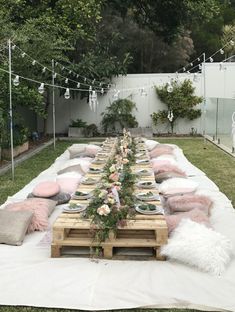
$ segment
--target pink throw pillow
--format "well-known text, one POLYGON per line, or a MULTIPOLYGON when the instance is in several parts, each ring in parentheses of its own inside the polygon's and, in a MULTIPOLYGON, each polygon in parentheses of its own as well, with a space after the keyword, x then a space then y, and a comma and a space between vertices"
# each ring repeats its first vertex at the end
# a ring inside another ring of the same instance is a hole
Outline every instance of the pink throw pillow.
POLYGON ((209 215, 210 209, 212 205, 212 202, 208 197, 200 195, 194 195, 184 194, 186 195, 178 196, 174 196, 167 199, 166 205, 167 207, 172 213, 185 212, 195 209, 198 209, 202 211, 207 215, 209 215))
POLYGON ((206 225, 207 227, 211 227, 208 216, 205 213, 198 209, 195 209, 190 211, 182 213, 178 213, 177 215, 166 215, 165 217, 168 228, 168 233, 170 234, 179 224, 181 220, 186 218, 198 223, 206 225))
POLYGON ((162 166, 167 166, 174 165, 175 161, 171 160, 159 160, 153 159, 155 160, 151 160, 151 162, 154 173, 157 173, 162 166))
POLYGON ((172 172, 178 173, 179 174, 183 176, 186 176, 185 171, 184 173, 181 169, 174 165, 169 163, 169 164, 158 165, 156 170, 158 171, 156 173, 172 172))
POLYGON ((173 149, 174 151, 173 147, 167 145, 159 144, 153 149, 153 150, 149 152, 149 154, 150 158, 154 158, 160 156, 164 154, 171 154, 172 156, 173 152, 173 149))
POLYGON ((61 192, 72 194, 73 193, 77 190, 78 185, 81 179, 80 177, 80 179, 69 177, 61 177, 63 178, 58 177, 57 180, 57 182, 60 187, 61 192))
POLYGON ((51 181, 44 181, 46 182, 42 182, 35 186, 32 192, 34 196, 46 198, 53 196, 54 196, 60 192, 60 188, 58 184, 58 183, 51 181))
POLYGON ((102 148, 96 145, 90 144, 86 146, 85 150, 85 154, 91 157, 95 157, 98 152, 102 150, 102 148))
POLYGON ((55 201, 43 198, 30 198, 23 201, 14 203, 8 204, 5 208, 11 211, 29 211, 33 212, 33 216, 30 224, 27 231, 30 233, 30 232, 37 231, 43 231, 47 229, 48 227, 48 217, 56 206, 56 202, 55 201))

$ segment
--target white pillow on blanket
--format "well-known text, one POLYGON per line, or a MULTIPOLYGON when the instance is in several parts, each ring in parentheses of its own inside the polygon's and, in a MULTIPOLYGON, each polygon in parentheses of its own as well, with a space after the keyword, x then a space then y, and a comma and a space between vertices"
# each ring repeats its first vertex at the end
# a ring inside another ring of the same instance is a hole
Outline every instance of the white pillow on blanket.
POLYGON ((145 144, 148 150, 149 151, 153 150, 159 143, 157 141, 151 140, 145 140, 145 144))
POLYGON ((170 259, 178 261, 195 267, 203 271, 216 275, 220 275, 226 268, 231 259, 232 253, 232 244, 230 240, 221 234, 201 224, 199 224, 188 219, 183 219, 178 226, 172 233, 167 245, 163 246, 161 249, 161 254, 168 257, 170 259))
POLYGON ((198 187, 199 183, 185 178, 172 178, 163 182, 159 187, 159 193, 164 194, 162 195, 167 195, 182 194, 191 193, 195 191, 196 191, 197 187, 198 187))

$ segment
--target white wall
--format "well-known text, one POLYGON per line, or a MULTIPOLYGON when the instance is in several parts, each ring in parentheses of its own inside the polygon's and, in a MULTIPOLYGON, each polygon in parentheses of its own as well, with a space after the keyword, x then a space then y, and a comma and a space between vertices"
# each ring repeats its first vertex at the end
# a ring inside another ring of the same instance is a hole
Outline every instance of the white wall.
MULTIPOLYGON (((140 127, 152 127, 152 121, 150 115, 154 112, 166 108, 166 106, 159 101, 154 88, 155 85, 159 86, 169 81, 170 77, 174 77, 174 74, 131 74, 126 76, 113 79, 112 83, 116 84, 115 89, 120 90, 120 98, 129 98, 136 103, 137 111, 134 113, 136 117, 140 127), (147 96, 141 96, 140 91, 143 86, 147 92, 147 96), (125 89, 137 89, 130 91, 125 91, 125 89)), ((89 124, 94 122, 98 127, 102 118, 101 113, 104 112, 106 107, 112 103, 114 91, 112 90, 102 96, 98 96, 98 100, 99 104, 96 112, 91 111, 86 99, 81 100, 81 98, 65 100, 63 96, 59 97, 58 95, 56 98, 56 133, 67 133, 70 120, 79 118, 85 121, 89 124)), ((202 123, 200 118, 194 121, 180 120, 176 125, 174 130, 178 133, 190 133, 192 126, 200 134, 202 130, 202 123)), ((196 95, 201 96, 203 88, 203 82, 199 74, 199 78, 198 82, 193 82, 196 89, 195 90, 196 95)), ((48 122, 48 132, 52 134, 52 111, 50 106, 48 122)), ((156 133, 168 132, 169 128, 165 125, 161 125, 155 129, 156 133)), ((193 80, 193 74, 180 74, 179 80, 183 80, 187 78, 193 80)))

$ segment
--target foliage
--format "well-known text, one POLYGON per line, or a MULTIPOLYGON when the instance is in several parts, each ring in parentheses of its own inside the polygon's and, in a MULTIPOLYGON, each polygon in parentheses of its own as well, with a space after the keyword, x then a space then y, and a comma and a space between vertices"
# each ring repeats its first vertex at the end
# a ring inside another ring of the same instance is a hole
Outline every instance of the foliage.
POLYGON ((117 228, 125 225, 125 220, 129 216, 133 214, 134 198, 133 193, 136 180, 136 175, 132 173, 131 166, 135 161, 135 157, 133 157, 135 150, 135 145, 128 133, 127 134, 124 129, 124 138, 116 143, 116 156, 109 159, 104 169, 104 171, 101 184, 94 190, 94 197, 85 211, 84 218, 89 218, 94 225, 94 229, 99 228, 99 230, 94 230, 94 239, 101 242, 108 238, 110 231, 116 232, 117 228), (119 193, 120 203, 118 202, 114 192, 116 191, 117 197, 119 193))
POLYGON ((90 124, 84 129, 84 133, 86 137, 98 136, 99 135, 98 128, 95 124, 90 124))
POLYGON ((116 124, 120 125, 122 129, 125 127, 130 128, 139 126, 138 125, 138 123, 136 119, 132 114, 133 110, 137 108, 136 107, 135 103, 130 100, 126 99, 120 99, 115 101, 111 104, 111 105, 107 107, 105 112, 103 113, 102 114, 103 118, 102 119, 101 124, 105 132, 107 132, 111 128, 114 132, 116 129, 116 124))
POLYGON ((71 120, 69 127, 74 127, 83 128, 87 127, 87 122, 86 122, 81 119, 77 119, 75 120, 71 120))
POLYGON ((161 87, 156 87, 156 92, 158 96, 163 103, 167 105, 167 110, 163 110, 158 112, 154 112, 151 117, 155 126, 159 123, 169 122, 171 127, 171 131, 173 134, 175 122, 180 118, 186 118, 190 120, 195 119, 201 116, 201 109, 195 109, 194 107, 202 102, 203 98, 194 95, 195 88, 192 86, 192 82, 187 79, 180 83, 176 80, 171 82, 173 88, 172 92, 168 92, 169 83, 168 83, 161 87), (169 116, 170 111, 174 115, 169 116))
MULTIPOLYGON (((13 143, 14 147, 17 146, 21 145, 26 142, 28 141, 29 132, 28 128, 25 127, 21 124, 15 124, 13 127, 13 143)), ((10 148, 11 146, 10 129, 7 129, 3 131, 2 140, 2 147, 5 148, 10 148)))

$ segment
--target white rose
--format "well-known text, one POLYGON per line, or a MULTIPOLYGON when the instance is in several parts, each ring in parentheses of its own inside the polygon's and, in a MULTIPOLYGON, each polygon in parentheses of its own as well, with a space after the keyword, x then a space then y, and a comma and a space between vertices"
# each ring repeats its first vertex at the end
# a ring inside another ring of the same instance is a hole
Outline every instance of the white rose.
POLYGON ((112 165, 109 169, 110 172, 112 173, 116 171, 116 169, 115 165, 112 165))
POLYGON ((103 205, 97 209, 97 213, 102 216, 102 215, 107 216, 110 212, 111 211, 108 205, 106 204, 103 205))

